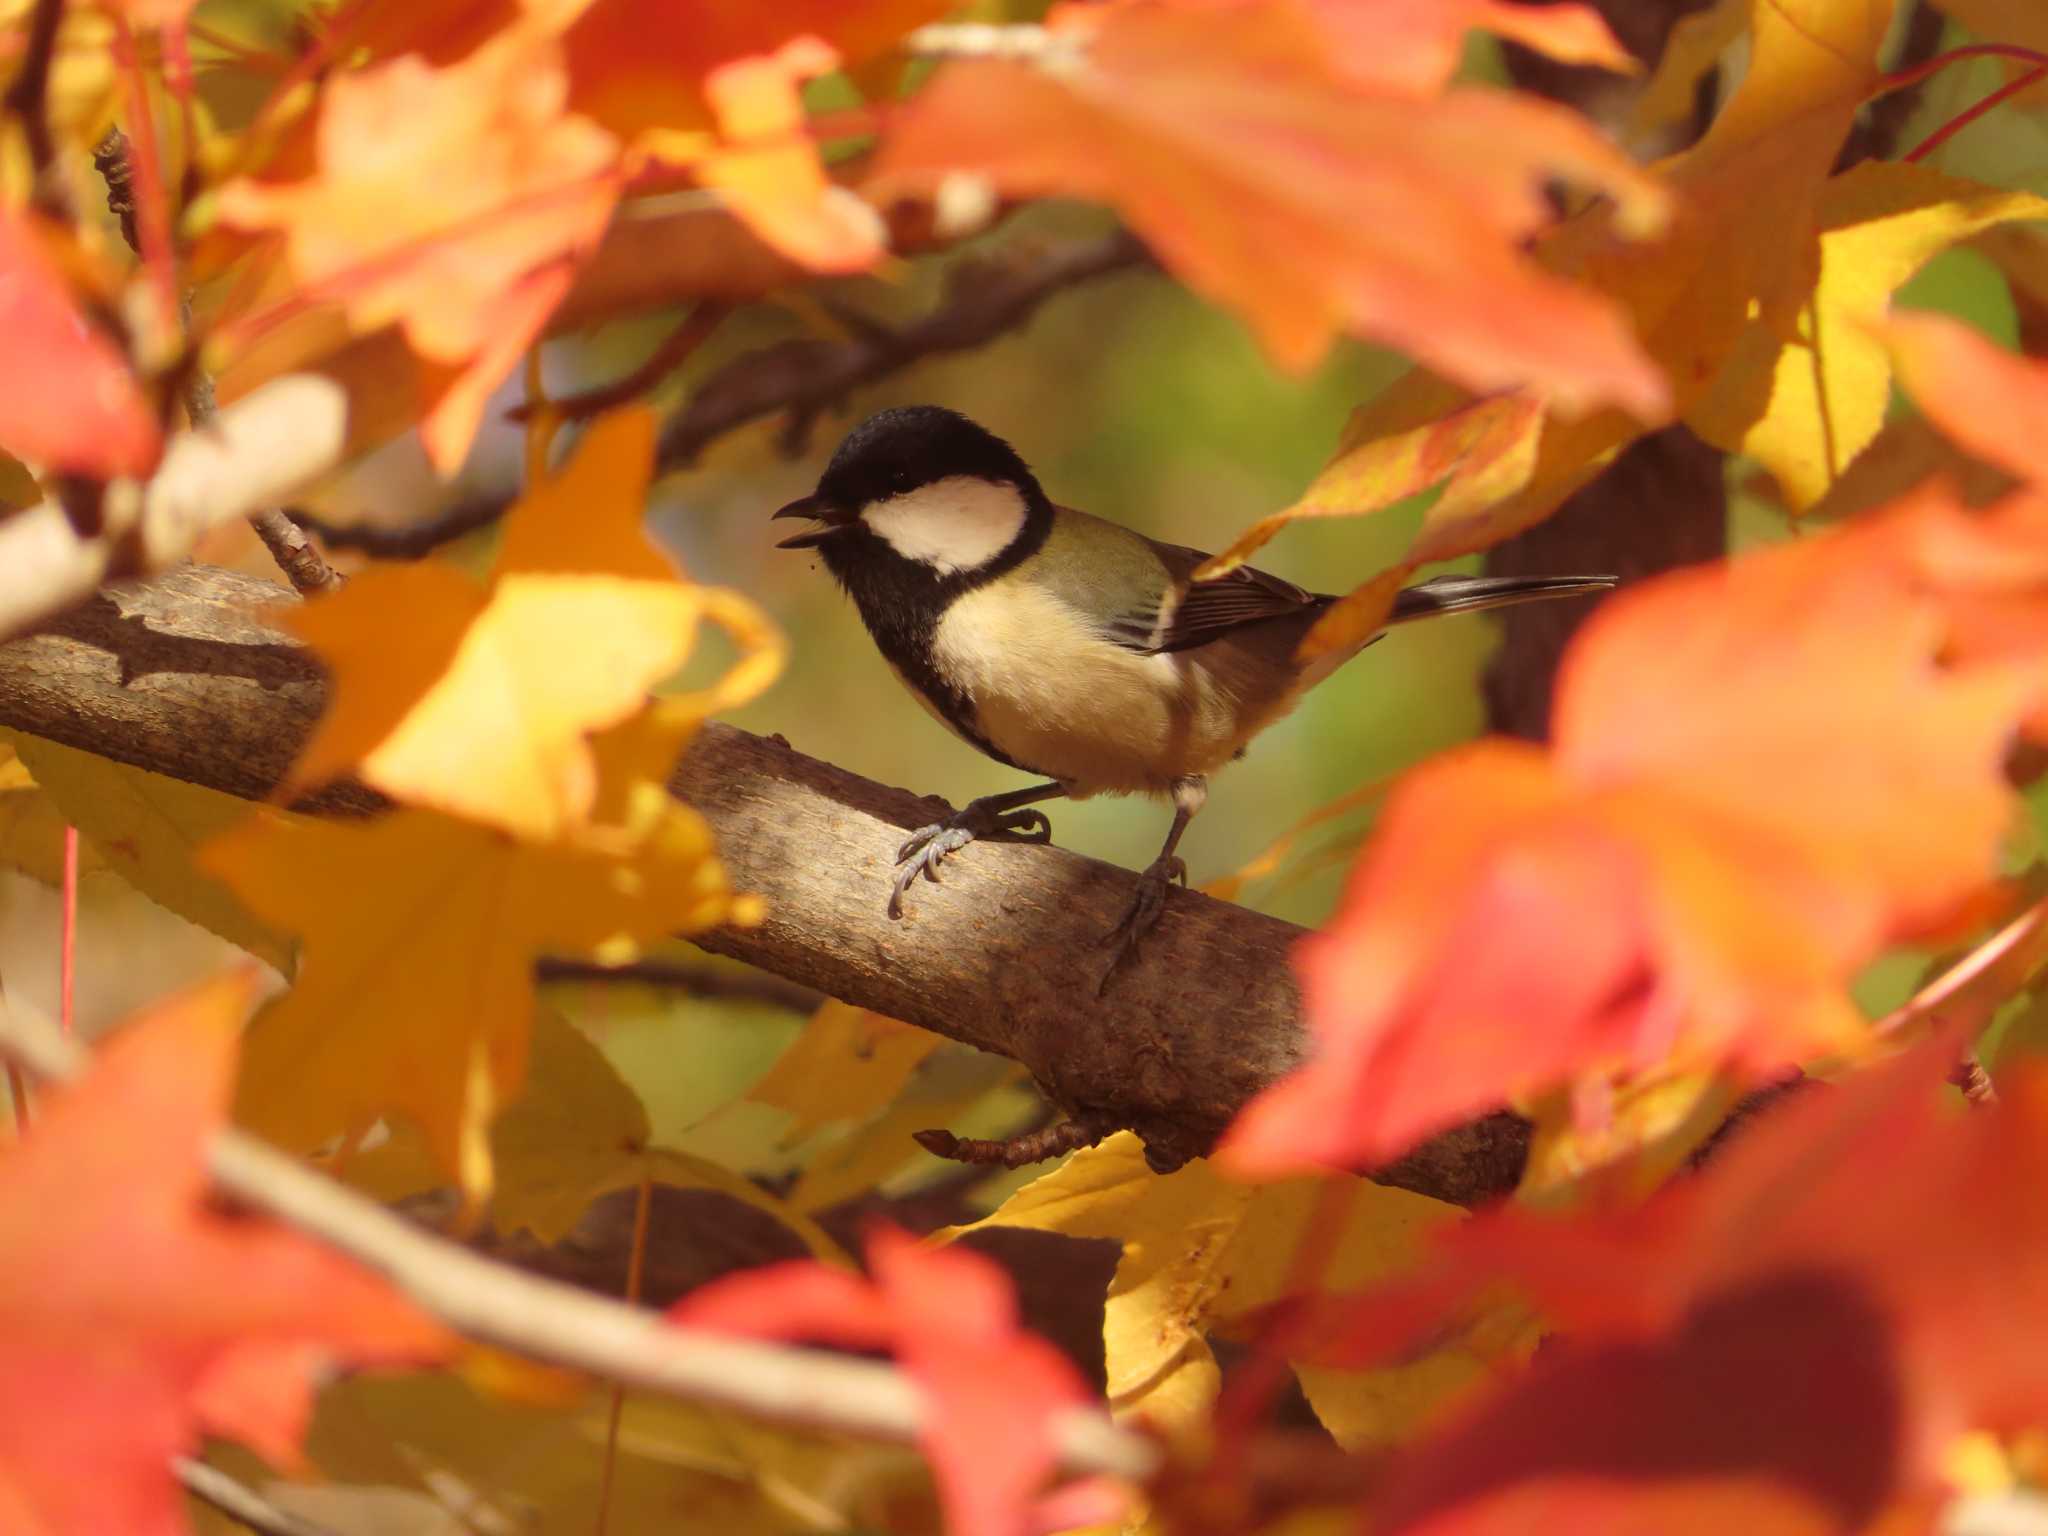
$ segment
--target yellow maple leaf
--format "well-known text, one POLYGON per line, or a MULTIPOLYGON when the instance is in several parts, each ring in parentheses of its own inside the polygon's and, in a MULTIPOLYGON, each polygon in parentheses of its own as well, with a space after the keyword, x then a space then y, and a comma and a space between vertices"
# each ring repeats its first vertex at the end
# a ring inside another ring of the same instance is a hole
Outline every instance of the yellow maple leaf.
MULTIPOLYGON (((1304 1178, 1261 1183, 1229 1180, 1201 1159, 1163 1177, 1149 1171, 1140 1141, 1127 1131, 1082 1152, 1026 1187, 981 1221, 936 1234, 941 1241, 987 1227, 1018 1227, 1120 1241, 1124 1249, 1106 1303, 1104 1331, 1108 1397, 1116 1416, 1145 1418, 1168 1432, 1189 1429, 1203 1420, 1220 1387, 1220 1370, 1209 1342, 1211 1334, 1231 1335, 1264 1309, 1289 1296, 1296 1251, 1319 1218, 1325 1180, 1304 1178)), ((1497 1337, 1460 1339, 1452 1348, 1390 1369, 1357 1372, 1314 1367, 1300 1372, 1305 1392, 1333 1435, 1350 1449, 1397 1441, 1457 1390, 1487 1374, 1495 1361, 1530 1348, 1534 1337, 1520 1321, 1503 1321, 1497 1337)), ((1329 1290, 1359 1290, 1409 1269, 1431 1231, 1463 1215, 1457 1207, 1348 1175, 1332 1175, 1344 1202, 1340 1232, 1319 1284, 1329 1290)))
POLYGON ((250 1033, 238 1089, 238 1116, 256 1131, 297 1150, 364 1129, 391 1110, 419 1125, 438 1164, 474 1196, 488 1192, 491 1168, 485 1128, 525 1081, 534 999, 533 960, 541 951, 625 959, 643 941, 758 917, 758 902, 731 893, 702 819, 679 803, 646 804, 633 828, 582 829, 550 844, 518 842, 494 828, 423 811, 400 811, 366 826, 280 818, 251 822, 206 846, 201 863, 225 878, 256 915, 301 938, 296 986, 266 1010, 250 1033))
MULTIPOLYGON (((482 820, 528 837, 547 838, 592 816, 600 778, 587 735, 628 721, 646 706, 649 688, 688 658, 701 620, 745 602, 683 581, 640 528, 654 429, 651 414, 635 408, 599 421, 563 470, 534 489, 509 513, 499 558, 486 585, 441 562, 375 568, 355 578, 341 594, 293 611, 288 622, 322 657, 334 675, 330 707, 292 775, 295 785, 316 785, 348 770, 400 800, 482 820)), ((779 663, 779 637, 760 619, 753 655, 731 674, 746 683, 701 701, 721 707, 764 685, 779 663)), ((666 720, 678 747, 685 732, 666 720)))
POLYGON ((749 1093, 751 1100, 787 1111, 793 1118, 782 1143, 791 1146, 833 1121, 862 1119, 889 1106, 927 1056, 944 1042, 936 1034, 871 1011, 828 999, 749 1093))
MULTIPOLYGON (((551 1009, 541 1005, 534 1014, 528 1084, 489 1128, 493 1176, 490 1218, 500 1232, 527 1231, 549 1246, 566 1240, 595 1198, 646 1180, 665 1186, 715 1191, 766 1213, 796 1235, 816 1258, 849 1269, 854 1261, 818 1224, 748 1178, 701 1157, 651 1145, 652 1131, 645 1106, 594 1042, 551 1009)), ((440 1187, 446 1181, 416 1128, 401 1122, 381 1145, 349 1159, 340 1172, 351 1184, 388 1201, 440 1187)))
POLYGON ((1773 474, 1791 510, 1804 512, 1823 496, 1882 427, 1892 391, 1890 352, 1871 326, 1898 288, 1936 254, 1999 224, 2048 218, 2048 198, 1954 178, 1918 165, 1869 162, 1834 177, 1816 201, 1821 257, 1819 280, 1790 335, 1761 318, 1747 326, 1709 392, 1687 415, 1687 422, 1715 447, 1756 456, 1773 474))
POLYGON ((112 870, 153 901, 284 971, 291 967, 291 945, 275 929, 257 920, 222 883, 199 870, 193 859, 200 844, 246 819, 251 809, 244 800, 18 732, 2 732, 19 760, 0 769, 0 860, 21 862, 28 872, 52 884, 61 878, 62 832, 67 822, 81 830, 80 875, 112 870), (31 772, 34 787, 23 790, 31 772))

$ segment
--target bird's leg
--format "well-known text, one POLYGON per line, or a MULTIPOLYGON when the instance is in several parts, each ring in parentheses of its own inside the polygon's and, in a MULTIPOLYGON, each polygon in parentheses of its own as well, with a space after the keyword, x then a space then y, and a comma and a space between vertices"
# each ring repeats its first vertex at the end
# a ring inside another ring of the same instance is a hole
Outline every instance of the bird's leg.
POLYGON ((980 838, 1045 843, 1050 841, 1050 822, 1041 810, 1020 808, 1067 793, 1060 783, 1050 782, 1007 793, 978 798, 944 821, 930 824, 914 832, 897 853, 899 868, 888 904, 890 918, 900 918, 903 894, 920 872, 936 883, 938 865, 947 855, 980 838))
POLYGON ((1105 941, 1114 947, 1114 954, 1098 985, 1098 995, 1105 991, 1112 975, 1135 948, 1139 940, 1156 924, 1163 910, 1168 887, 1175 882, 1187 885, 1186 863, 1174 851, 1190 820, 1205 804, 1207 788, 1205 777, 1187 776, 1173 780, 1172 791, 1176 814, 1158 857, 1141 874, 1139 887, 1125 916, 1105 941))

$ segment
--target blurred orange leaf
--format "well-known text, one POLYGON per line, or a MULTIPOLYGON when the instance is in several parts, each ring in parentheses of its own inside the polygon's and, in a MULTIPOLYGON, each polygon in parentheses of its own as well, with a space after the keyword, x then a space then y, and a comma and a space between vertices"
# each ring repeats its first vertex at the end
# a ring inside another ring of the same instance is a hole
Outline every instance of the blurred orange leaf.
MULTIPOLYGON (((341 594, 294 610, 289 621, 334 672, 331 706, 294 772, 294 783, 313 785, 350 770, 399 799, 477 818, 528 836, 547 837, 592 813, 599 779, 587 736, 639 712, 652 686, 682 665, 706 616, 718 621, 732 601, 679 579, 671 561, 650 543, 641 527, 655 431, 651 414, 635 407, 598 421, 564 468, 527 494, 508 515, 498 560, 487 585, 440 561, 376 567, 359 575, 341 594)), ((720 695, 706 707, 725 707, 738 700, 720 695)))
MULTIPOLYGON (((1612 1080, 1729 1068, 1750 1075, 1828 1050, 1855 1050, 1868 1034, 1845 993, 1850 975, 1888 943, 1941 930, 1989 881, 2017 804, 2001 766, 2017 722, 2048 694, 2048 649, 1940 669, 1948 627, 1938 553, 1972 537, 1973 522, 1943 499, 1928 497, 1868 526, 1661 579, 1615 598, 1586 626, 1560 672, 1552 750, 1493 740, 1436 760, 1399 785, 1335 921, 1299 953, 1318 1055, 1250 1108, 1232 1135, 1238 1164, 1261 1171, 1317 1160, 1375 1165, 1432 1132, 1520 1096, 1575 1084, 1581 1121, 1599 1116, 1612 1080)), ((2034 521, 2029 553, 2048 558, 2048 520, 2034 521)))
POLYGON ((330 1365, 432 1360, 447 1352, 447 1336, 381 1280, 307 1239, 213 1204, 205 1171, 206 1145, 223 1122, 237 1036, 254 994, 253 973, 244 970, 155 1005, 115 1036, 80 1083, 49 1098, 23 1142, 0 1153, 0 1342, 0 1513, 9 1532, 29 1536, 118 1531, 135 1536, 178 1536, 188 1528, 170 1459, 195 1452, 203 1432, 242 1438, 275 1461, 295 1458, 318 1377, 330 1365))
POLYGON ((860 1120, 889 1106, 927 1056, 944 1043, 939 1035, 873 1012, 828 998, 808 1022, 802 1032, 747 1094, 753 1101, 787 1111, 794 1118, 782 1141, 791 1146, 834 1121, 860 1120))
POLYGON ((35 227, 22 215, 0 207, 0 332, 19 365, 0 370, 0 450, 49 469, 100 477, 145 475, 153 469, 162 448, 158 426, 123 358, 106 337, 86 321, 57 267, 41 246, 35 227))
POLYGON ((1577 117, 1550 104, 1494 90, 1455 91, 1422 106, 1411 95, 1368 90, 1335 70, 1311 13, 1284 0, 1189 8, 1141 4, 1056 10, 1042 61, 972 59, 949 62, 890 124, 871 184, 878 192, 933 191, 950 175, 983 176, 1008 195, 1076 195, 1114 204, 1191 288, 1241 313, 1278 363, 1296 370, 1314 364, 1341 330, 1397 346, 1479 390, 1539 384, 1566 410, 1612 403, 1650 419, 1665 411, 1667 388, 1609 303, 1541 270, 1521 255, 1518 242, 1551 220, 1542 184, 1554 175, 1613 195, 1630 226, 1650 228, 1663 213, 1663 192, 1577 117))
POLYGON ((255 915, 300 938, 300 961, 292 990, 266 1009, 251 1030, 237 1093, 237 1120, 294 1150, 308 1150, 336 1135, 360 1132, 389 1110, 405 1112, 424 1132, 435 1160, 474 1194, 488 1192, 491 1168, 483 1131, 525 1080, 534 1001, 533 959, 542 952, 628 958, 642 942, 753 917, 758 904, 732 894, 701 817, 655 793, 632 829, 592 829, 546 844, 517 843, 500 831, 426 812, 400 811, 363 827, 265 815, 205 846, 200 861, 229 883, 255 915))
POLYGON ((1448 83, 1462 61, 1466 34, 1475 30, 1489 31, 1562 62, 1631 73, 1639 67, 1594 8, 1579 4, 1527 4, 1512 0, 1308 0, 1317 23, 1332 43, 1332 62, 1347 76, 1385 88, 1432 95, 1448 83))
POLYGON ((724 195, 737 215, 771 245, 817 271, 849 271, 869 266, 882 254, 885 229, 877 212, 854 193, 829 183, 816 147, 804 132, 804 109, 798 92, 803 81, 836 69, 838 56, 820 40, 805 36, 774 52, 722 64, 704 79, 704 92, 717 117, 722 144, 696 164, 699 181, 724 195))
MULTIPOLYGON (((1438 1304, 1508 1279, 1565 1335, 1525 1378, 1397 1470, 1381 1529, 1465 1534, 1542 1528, 1793 1531, 1873 1529, 1881 1516, 1941 1493, 1944 1457, 1965 1430, 2008 1433, 2039 1424, 2048 1409, 2048 1357, 2010 1342, 2028 1336, 2048 1303, 2041 1183, 2048 1175, 2048 1075, 2035 1065, 2016 1075, 1997 1106, 1959 1115, 1939 1086, 1956 1050, 1952 1038, 1844 1085, 1809 1088, 1744 1131, 1705 1171, 1640 1208, 1558 1220, 1503 1206, 1443 1235, 1438 1304)), ((1369 1334, 1406 1305, 1367 1301, 1352 1317, 1369 1334)))
POLYGON ((239 179, 219 191, 218 216, 231 227, 282 232, 291 273, 306 293, 341 302, 359 333, 397 322, 420 358, 461 372, 421 425, 429 455, 444 474, 460 463, 481 417, 484 401, 536 335, 603 233, 616 193, 617 140, 596 123, 567 111, 568 78, 556 43, 536 26, 521 26, 491 39, 464 60, 443 67, 409 54, 334 78, 322 91, 313 177, 287 185, 239 179))
POLYGON ((1077 1371, 1051 1344, 1021 1328, 1010 1282, 991 1260, 959 1248, 929 1249, 895 1228, 877 1227, 867 1240, 871 1283, 811 1260, 774 1265, 706 1284, 670 1310, 670 1319, 684 1326, 781 1338, 813 1338, 856 1348, 889 1347, 929 1397, 924 1442, 948 1512, 948 1528, 959 1536, 1022 1536, 1032 1497, 1056 1466, 1051 1421, 1058 1412, 1091 1401, 1077 1371))

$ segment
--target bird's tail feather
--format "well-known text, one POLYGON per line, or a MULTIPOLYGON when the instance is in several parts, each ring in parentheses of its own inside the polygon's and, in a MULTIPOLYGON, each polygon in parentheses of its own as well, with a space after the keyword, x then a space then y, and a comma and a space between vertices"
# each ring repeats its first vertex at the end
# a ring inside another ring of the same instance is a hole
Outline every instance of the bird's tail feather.
POLYGON ((1568 576, 1504 577, 1444 575, 1404 588, 1396 598, 1387 623, 1392 624, 1441 615, 1472 612, 1536 601, 1596 594, 1615 587, 1618 578, 1610 576, 1568 576))

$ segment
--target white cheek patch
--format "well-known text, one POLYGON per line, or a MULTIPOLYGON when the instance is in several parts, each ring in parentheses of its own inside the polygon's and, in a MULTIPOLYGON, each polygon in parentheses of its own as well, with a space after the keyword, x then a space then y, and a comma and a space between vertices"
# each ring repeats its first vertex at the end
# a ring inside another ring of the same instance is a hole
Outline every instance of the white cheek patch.
POLYGON ((1024 528, 1026 506, 1016 487, 971 476, 952 476, 867 507, 862 515, 868 527, 900 556, 932 566, 941 575, 985 565, 1009 546, 1024 528))

